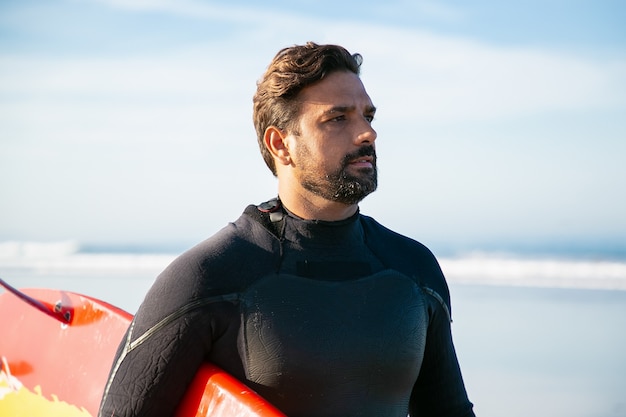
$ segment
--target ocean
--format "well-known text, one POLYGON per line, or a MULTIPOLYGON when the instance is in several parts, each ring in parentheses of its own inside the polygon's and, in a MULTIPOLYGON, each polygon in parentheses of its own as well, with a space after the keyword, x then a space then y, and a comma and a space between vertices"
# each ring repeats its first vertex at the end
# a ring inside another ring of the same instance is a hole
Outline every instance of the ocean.
MULTIPOLYGON (((578 253, 553 255, 486 252, 471 252, 437 257, 449 282, 452 300, 453 334, 466 386, 478 417, 626 417, 626 257, 606 256, 581 257, 578 253)), ((0 242, 0 278, 19 288, 46 287, 78 292, 96 297, 134 313, 157 274, 173 260, 179 251, 166 252, 136 248, 98 248, 82 246, 75 242, 38 243, 34 242, 0 242)))

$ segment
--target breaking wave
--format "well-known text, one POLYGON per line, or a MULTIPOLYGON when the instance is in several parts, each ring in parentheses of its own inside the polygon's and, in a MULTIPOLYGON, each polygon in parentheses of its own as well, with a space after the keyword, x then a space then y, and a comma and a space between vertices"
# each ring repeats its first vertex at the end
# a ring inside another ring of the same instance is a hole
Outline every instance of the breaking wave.
POLYGON ((626 290, 626 262, 613 260, 584 260, 540 257, 536 258, 517 257, 486 253, 478 253, 450 258, 440 258, 440 264, 449 282, 473 284, 571 288, 626 290))

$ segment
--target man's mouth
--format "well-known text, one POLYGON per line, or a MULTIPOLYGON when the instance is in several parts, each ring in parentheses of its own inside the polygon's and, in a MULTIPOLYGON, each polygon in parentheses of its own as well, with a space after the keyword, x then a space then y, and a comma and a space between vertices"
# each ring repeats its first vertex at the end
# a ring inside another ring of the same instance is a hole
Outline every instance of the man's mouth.
POLYGON ((365 146, 350 154, 345 156, 344 161, 344 167, 350 166, 359 169, 376 169, 376 154, 375 150, 373 146, 365 146))
POLYGON ((370 156, 363 156, 357 158, 350 161, 349 160, 349 165, 358 168, 373 168, 374 164, 374 158, 370 156))

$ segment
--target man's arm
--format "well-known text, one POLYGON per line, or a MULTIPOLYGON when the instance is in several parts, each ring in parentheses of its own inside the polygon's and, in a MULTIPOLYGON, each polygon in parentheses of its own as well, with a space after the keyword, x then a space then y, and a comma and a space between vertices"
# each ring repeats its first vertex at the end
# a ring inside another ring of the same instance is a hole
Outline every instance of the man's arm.
MULTIPOLYGON (((203 308, 198 302, 186 303, 167 313, 167 305, 162 309, 157 307, 158 303, 151 302, 142 304, 125 337, 121 343, 115 358, 103 398, 99 415, 103 417, 158 416, 171 416, 203 361, 210 346, 211 327, 203 308)), ((164 289, 156 286, 146 296, 153 301, 158 301, 160 291, 164 289)))
POLYGON ((430 318, 424 355, 422 366, 410 400, 409 412, 411 416, 474 417, 473 406, 469 400, 466 392, 453 343, 452 339, 449 313, 435 293, 430 293, 431 303, 429 310, 430 318))

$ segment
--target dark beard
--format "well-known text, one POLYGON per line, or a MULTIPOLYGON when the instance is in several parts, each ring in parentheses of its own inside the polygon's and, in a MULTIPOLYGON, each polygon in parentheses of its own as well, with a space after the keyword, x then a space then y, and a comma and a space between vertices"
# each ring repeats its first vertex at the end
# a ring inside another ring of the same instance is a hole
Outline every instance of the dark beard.
POLYGON ((364 146, 354 153, 345 156, 339 169, 335 172, 326 175, 323 180, 305 179, 302 184, 308 190, 328 200, 345 204, 350 205, 358 203, 377 188, 377 175, 376 154, 373 146, 364 146), (352 175, 347 172, 349 162, 363 156, 373 156, 372 169, 362 169, 359 175, 352 175))

